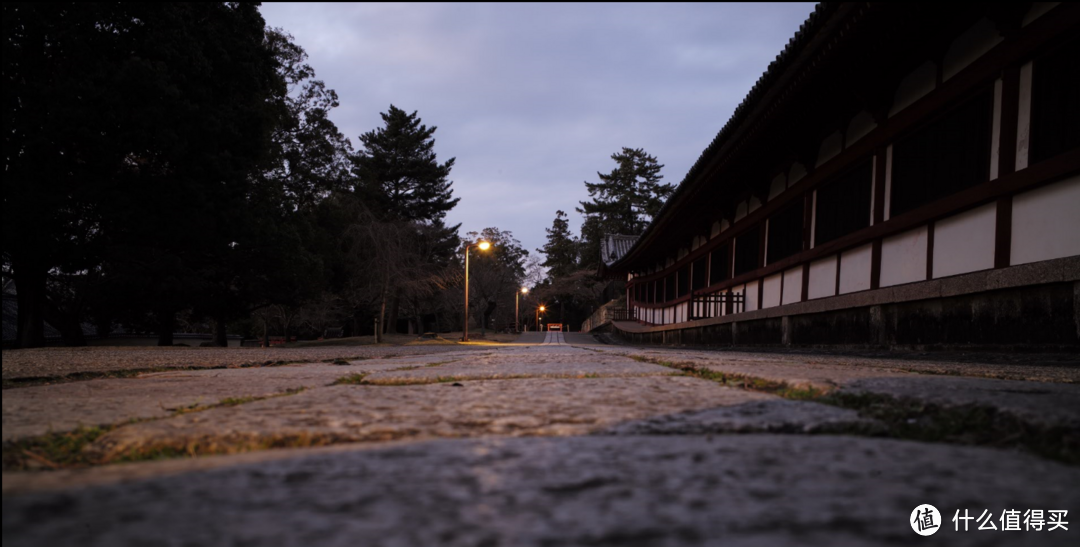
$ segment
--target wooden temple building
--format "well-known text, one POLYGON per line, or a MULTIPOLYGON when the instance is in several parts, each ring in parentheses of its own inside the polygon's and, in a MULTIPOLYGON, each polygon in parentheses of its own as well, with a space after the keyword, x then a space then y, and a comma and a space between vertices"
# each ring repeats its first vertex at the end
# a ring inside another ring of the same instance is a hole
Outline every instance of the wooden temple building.
POLYGON ((626 280, 627 320, 609 323, 617 335, 640 343, 919 346, 923 345, 1077 347, 1080 339, 1080 3, 1012 3, 822 3, 764 73, 643 234, 603 258, 602 272, 626 280))

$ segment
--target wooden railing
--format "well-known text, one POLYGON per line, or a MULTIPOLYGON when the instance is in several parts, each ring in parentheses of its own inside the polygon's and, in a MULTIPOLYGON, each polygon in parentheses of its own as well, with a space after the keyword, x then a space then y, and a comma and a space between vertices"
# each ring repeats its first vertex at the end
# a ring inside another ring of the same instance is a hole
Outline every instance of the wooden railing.
POLYGON ((741 293, 725 292, 727 293, 713 293, 701 295, 694 295, 690 298, 688 313, 689 320, 694 320, 718 317, 726 314, 741 313, 745 308, 745 296, 741 293))
POLYGON ((614 305, 620 301, 614 300, 609 302, 600 308, 582 324, 581 328, 582 332, 588 332, 595 328, 612 321, 632 321, 637 319, 634 310, 616 306, 614 305))

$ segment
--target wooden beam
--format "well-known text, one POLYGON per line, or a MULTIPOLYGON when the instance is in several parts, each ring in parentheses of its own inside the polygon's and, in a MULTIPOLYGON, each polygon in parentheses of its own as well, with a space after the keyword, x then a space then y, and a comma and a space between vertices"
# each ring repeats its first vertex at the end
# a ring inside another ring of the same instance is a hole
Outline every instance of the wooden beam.
POLYGON ((998 199, 996 213, 994 268, 1004 268, 1010 266, 1011 262, 1011 237, 1013 201, 1012 196, 1006 196, 998 199))

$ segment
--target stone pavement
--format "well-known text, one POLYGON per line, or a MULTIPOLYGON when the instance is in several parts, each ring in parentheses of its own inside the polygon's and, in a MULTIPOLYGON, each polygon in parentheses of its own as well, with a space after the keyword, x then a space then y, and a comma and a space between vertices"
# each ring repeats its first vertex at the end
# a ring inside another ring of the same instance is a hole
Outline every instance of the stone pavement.
POLYGON ((1080 468, 1045 457, 1047 445, 1066 457, 1080 427, 1080 380, 1072 363, 1017 371, 1014 364, 967 364, 803 354, 727 352, 606 346, 580 333, 532 333, 504 346, 423 346, 419 348, 320 348, 317 355, 278 349, 271 366, 233 367, 258 361, 258 353, 174 353, 142 349, 153 367, 136 358, 116 363, 114 355, 60 351, 44 375, 27 363, 48 360, 48 350, 3 353, 5 378, 12 377, 63 377, 70 372, 176 369, 135 375, 6 388, 3 397, 3 541, 12 545, 112 545, 161 543, 183 545, 686 545, 728 543, 752 545, 889 545, 925 541, 953 545, 1073 545, 1080 536, 1078 530, 1003 531, 999 518, 1005 509, 1069 510, 1066 522, 1080 511, 1080 468), (950 409, 989 411, 992 422, 959 422, 980 429, 976 446, 921 441, 922 416, 903 414, 897 428, 890 401, 910 414, 912 405, 936 417, 926 428, 940 428, 950 409), (35 445, 22 444, 46 434, 99 425, 107 427, 78 451, 84 465, 44 471, 35 445), (911 531, 909 513, 924 502, 943 512, 942 532, 924 540, 911 531), (951 517, 961 511, 991 512, 999 531, 954 531, 951 517), (1022 430, 1022 439, 993 437, 1001 417, 1022 430), (875 408, 847 404, 870 396, 875 408))

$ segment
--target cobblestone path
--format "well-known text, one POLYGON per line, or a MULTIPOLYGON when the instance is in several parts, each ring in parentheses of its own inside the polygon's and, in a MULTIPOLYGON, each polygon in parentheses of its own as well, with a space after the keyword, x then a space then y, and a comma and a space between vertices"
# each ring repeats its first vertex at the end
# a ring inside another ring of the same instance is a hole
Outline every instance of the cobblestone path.
MULTIPOLYGON (((3 542, 7 545, 537 545, 907 545, 922 541, 953 545, 1076 545, 1080 523, 1053 530, 1004 531, 1006 510, 1067 510, 1066 522, 1080 512, 1080 470, 1076 458, 1080 413, 1080 382, 1075 365, 966 364, 802 354, 719 352, 602 345, 586 334, 549 332, 524 334, 517 344, 368 350, 348 348, 319 353, 317 363, 278 357, 272 366, 200 366, 171 355, 167 370, 144 366, 138 358, 95 364, 92 352, 67 365, 53 363, 43 381, 4 386, 3 542), (913 532, 910 511, 924 502, 940 510, 939 532, 924 540, 913 532), (997 531, 953 525, 955 512, 991 515, 997 531), (71 370, 110 373, 75 382, 65 375, 71 370), (151 370, 116 377, 116 370, 151 370)), ((5 377, 34 377, 34 369, 14 352, 4 352, 5 377), (20 365, 18 375, 6 368, 10 353, 20 365)), ((204 354, 213 363, 240 359, 235 354, 204 354)))

